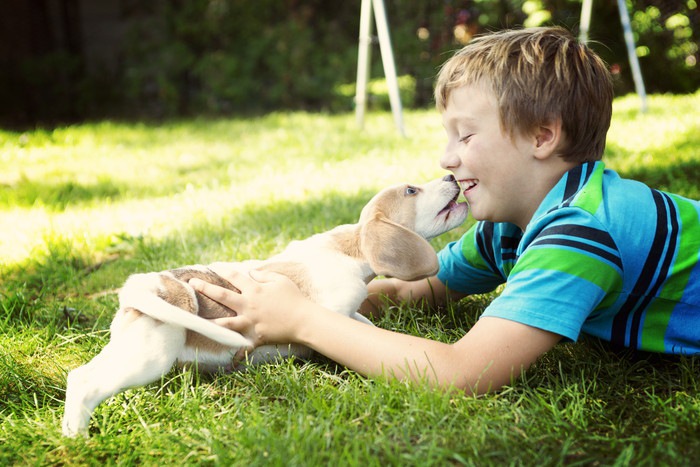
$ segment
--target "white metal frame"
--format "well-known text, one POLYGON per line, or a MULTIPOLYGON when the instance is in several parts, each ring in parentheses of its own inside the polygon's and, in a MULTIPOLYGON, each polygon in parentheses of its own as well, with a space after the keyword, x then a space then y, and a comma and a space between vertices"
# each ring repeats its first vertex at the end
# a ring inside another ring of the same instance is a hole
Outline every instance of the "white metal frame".
MULTIPOLYGON (((617 5, 624 33, 628 57, 635 86, 636 91, 640 98, 641 102, 641 112, 647 112, 647 96, 638 58, 636 54, 636 48, 630 22, 630 19, 625 0, 617 0, 617 5)), ((590 25, 592 5, 593 0, 583 0, 581 15, 579 40, 585 44, 588 40, 588 33, 590 25)))
POLYGON ((393 53, 390 40, 388 24, 383 0, 362 0, 361 6, 359 40, 358 63, 355 100, 357 124, 360 128, 364 128, 364 118, 367 100, 367 86, 369 77, 372 36, 372 20, 373 12, 376 19, 377 34, 379 42, 384 72, 387 81, 390 103, 395 123, 400 134, 405 136, 402 113, 402 108, 396 71, 393 53))
MULTIPOLYGON (((372 25, 373 13, 376 19, 377 33, 385 76, 387 83, 391 108, 396 126, 400 134, 405 136, 400 95, 384 2, 383 0, 362 0, 361 6, 358 59, 355 102, 356 108, 356 121, 360 128, 364 128, 364 119, 367 103, 367 86, 369 77, 372 37, 372 25)), ((616 0, 624 33, 627 51, 636 91, 640 97, 642 113, 647 111, 647 99, 645 87, 637 55, 627 7, 624 0, 616 0)), ((579 39, 584 43, 588 43, 588 32, 590 27, 592 4, 593 0, 583 0, 581 14, 579 39)))

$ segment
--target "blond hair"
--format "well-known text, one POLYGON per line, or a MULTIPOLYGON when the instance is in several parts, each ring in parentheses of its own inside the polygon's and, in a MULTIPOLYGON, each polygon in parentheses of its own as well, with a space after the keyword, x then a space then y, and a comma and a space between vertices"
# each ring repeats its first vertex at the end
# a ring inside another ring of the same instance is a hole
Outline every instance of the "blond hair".
POLYGON ((564 146, 560 148, 560 155, 567 161, 588 161, 601 159, 611 118, 613 93, 612 80, 606 65, 601 58, 585 45, 578 42, 571 33, 559 27, 502 31, 477 37, 445 63, 439 73, 435 90, 436 105, 441 112, 445 110, 450 91, 465 85, 484 84, 492 89, 498 101, 501 127, 512 136, 517 132, 530 136, 538 127, 561 119, 564 133, 564 146))

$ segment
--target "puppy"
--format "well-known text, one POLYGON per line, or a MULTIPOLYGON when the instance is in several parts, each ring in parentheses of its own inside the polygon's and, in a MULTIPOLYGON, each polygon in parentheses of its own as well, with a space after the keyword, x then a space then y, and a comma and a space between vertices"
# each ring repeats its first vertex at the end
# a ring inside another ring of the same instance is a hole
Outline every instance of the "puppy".
MULTIPOLYGON (((196 265, 157 273, 136 274, 129 277, 119 294, 120 307, 110 327, 111 339, 104 349, 88 363, 70 372, 67 381, 66 398, 62 429, 65 436, 86 434, 91 413, 100 402, 128 388, 157 381, 176 364, 183 365, 195 362, 200 370, 231 369, 233 357, 240 348, 251 347, 251 343, 240 334, 212 323, 209 319, 236 314, 194 290, 187 281, 194 277, 239 291, 208 267, 196 265)), ((421 186, 403 185, 387 188, 372 198, 362 211, 358 223, 340 226, 304 240, 292 242, 283 252, 265 261, 252 261, 246 266, 285 274, 312 300, 329 309, 370 324, 357 310, 367 295, 366 284, 377 275, 390 276, 405 280, 416 280, 434 275, 438 269, 437 255, 428 240, 457 226, 465 220, 468 209, 466 203, 456 203, 460 189, 454 178, 450 175, 421 186)), ((310 350, 299 345, 258 347, 249 354, 249 361, 255 363, 290 354, 308 357, 310 350)))

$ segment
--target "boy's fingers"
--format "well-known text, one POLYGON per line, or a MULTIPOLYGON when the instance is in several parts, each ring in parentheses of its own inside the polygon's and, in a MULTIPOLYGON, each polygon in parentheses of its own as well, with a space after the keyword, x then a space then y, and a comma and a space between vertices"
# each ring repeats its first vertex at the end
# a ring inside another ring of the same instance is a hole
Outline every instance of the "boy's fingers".
POLYGON ((233 360, 234 364, 238 364, 247 362, 248 357, 249 349, 244 348, 240 348, 236 353, 233 358, 233 360))
POLYGON ((240 303, 240 294, 233 291, 207 282, 196 278, 189 279, 189 284, 197 291, 205 295, 215 301, 235 310, 235 306, 240 303))
MULTIPOLYGON (((213 323, 238 333, 247 338, 245 331, 251 329, 251 322, 245 316, 237 316, 235 317, 216 318, 209 320, 213 323)), ((254 348, 256 344, 249 338, 252 346, 246 347, 241 347, 237 353, 237 357, 233 360, 240 360, 246 353, 254 348)))
POLYGON ((249 323, 242 317, 225 317, 223 318, 219 318, 211 319, 212 322, 218 325, 239 333, 245 330, 249 323))

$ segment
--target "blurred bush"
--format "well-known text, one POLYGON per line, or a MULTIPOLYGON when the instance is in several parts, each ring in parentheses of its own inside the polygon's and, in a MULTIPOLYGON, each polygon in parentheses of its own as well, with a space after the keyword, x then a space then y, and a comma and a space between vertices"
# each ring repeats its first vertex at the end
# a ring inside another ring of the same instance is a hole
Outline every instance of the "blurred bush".
MULTIPOLYGON (((119 63, 112 72, 85 66, 79 54, 55 53, 11 63, 0 63, 9 72, 0 74, 0 121, 12 122, 13 116, 23 115, 34 122, 109 117, 172 117, 198 114, 229 115, 280 109, 337 111, 352 110, 356 72, 360 1, 290 0, 163 0, 143 3, 124 13, 124 39, 120 47, 119 63)), ((577 32, 582 0, 385 0, 404 105, 419 107, 432 106, 432 85, 440 64, 475 35, 500 28, 558 24, 577 32)), ((627 0, 645 83, 649 92, 691 93, 700 86, 699 52, 700 18, 696 0, 627 0)), ((618 94, 634 91, 616 2, 595 0, 590 35, 593 46, 611 66, 618 94)), ((372 49, 371 75, 375 80, 383 76, 378 46, 372 49)), ((369 104, 387 107, 386 93, 373 84, 369 104)))

